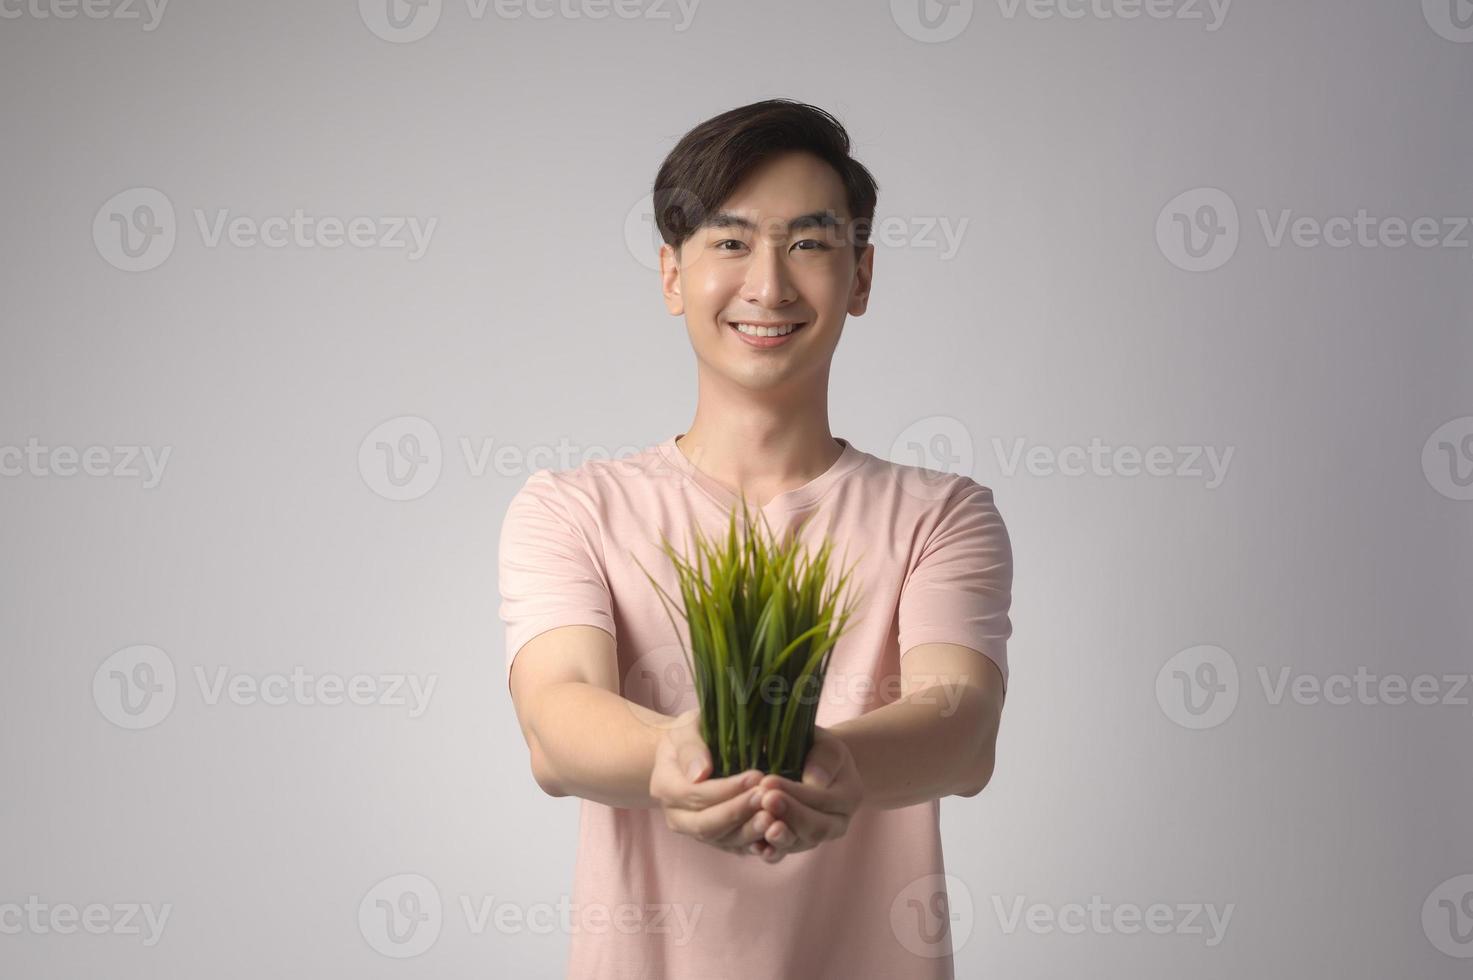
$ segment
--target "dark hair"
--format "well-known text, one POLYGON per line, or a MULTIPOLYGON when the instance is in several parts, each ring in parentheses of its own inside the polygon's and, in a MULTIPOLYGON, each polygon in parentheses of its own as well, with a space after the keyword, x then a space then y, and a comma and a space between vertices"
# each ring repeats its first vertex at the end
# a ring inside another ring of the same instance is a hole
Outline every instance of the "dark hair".
POLYGON ((871 173, 850 155, 850 139, 844 127, 830 113, 808 104, 785 99, 770 99, 735 108, 706 120, 685 134, 664 160, 655 179, 653 191, 654 220, 663 240, 677 250, 759 165, 776 156, 793 151, 808 152, 835 168, 844 185, 852 230, 845 229, 858 257, 868 242, 877 199, 877 185, 871 173))

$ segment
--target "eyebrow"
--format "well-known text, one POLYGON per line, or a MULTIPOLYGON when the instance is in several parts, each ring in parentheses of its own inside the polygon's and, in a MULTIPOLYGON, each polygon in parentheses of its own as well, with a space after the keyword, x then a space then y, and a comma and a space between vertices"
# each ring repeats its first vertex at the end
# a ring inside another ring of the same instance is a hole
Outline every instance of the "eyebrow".
MULTIPOLYGON (((817 227, 826 228, 838 228, 839 220, 832 210, 819 210, 799 216, 788 222, 787 229, 789 233, 797 230, 817 227)), ((755 223, 740 215, 726 211, 717 211, 703 225, 715 228, 726 228, 735 227, 750 231, 756 228, 755 223)))

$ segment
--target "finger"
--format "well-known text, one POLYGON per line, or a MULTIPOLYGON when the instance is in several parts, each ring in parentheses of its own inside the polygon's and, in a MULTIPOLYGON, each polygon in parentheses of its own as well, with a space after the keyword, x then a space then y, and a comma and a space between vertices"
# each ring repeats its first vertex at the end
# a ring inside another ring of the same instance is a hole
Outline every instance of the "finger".
POLYGON ((805 852, 817 847, 822 841, 801 836, 795 833, 792 825, 785 822, 779 821, 768 831, 767 845, 779 854, 789 854, 805 852))
POLYGON ((780 791, 813 809, 834 814, 852 814, 857 808, 857 804, 852 795, 833 788, 820 788, 806 782, 800 783, 777 775, 769 774, 762 778, 761 785, 764 789, 780 791))
MULTIPOLYGON (((778 818, 775 827, 780 825, 801 841, 813 844, 843 836, 847 826, 847 816, 825 812, 795 799, 782 790, 767 790, 763 796, 763 808, 778 818)), ((773 828, 769 828, 765 838, 774 845, 792 847, 793 843, 780 835, 775 837, 773 828)))
POLYGON ((676 750, 676 766, 681 775, 689 781, 694 782, 704 779, 715 770, 709 749, 701 737, 690 711, 681 716, 682 723, 670 731, 670 739, 676 750))
POLYGON ((745 791, 752 789, 760 782, 761 774, 758 770, 749 770, 729 776, 703 779, 697 782, 686 782, 676 794, 671 805, 689 811, 702 811, 734 799, 745 791))
POLYGON ((801 778, 802 784, 820 789, 829 788, 845 762, 845 755, 842 744, 831 738, 820 738, 815 741, 806 758, 801 778))
POLYGON ((775 848, 769 843, 765 841, 759 841, 748 846, 747 853, 762 858, 766 863, 773 864, 778 863, 786 853, 782 850, 775 848))
POLYGON ((729 799, 704 809, 687 811, 673 811, 670 815, 676 830, 720 847, 722 840, 741 828, 743 824, 756 814, 760 806, 756 792, 741 792, 729 799))
POLYGON ((775 818, 759 806, 754 811, 753 815, 741 824, 737 829, 726 836, 719 842, 722 846, 732 849, 739 853, 758 853, 751 850, 752 846, 763 841, 766 830, 773 822, 775 818))

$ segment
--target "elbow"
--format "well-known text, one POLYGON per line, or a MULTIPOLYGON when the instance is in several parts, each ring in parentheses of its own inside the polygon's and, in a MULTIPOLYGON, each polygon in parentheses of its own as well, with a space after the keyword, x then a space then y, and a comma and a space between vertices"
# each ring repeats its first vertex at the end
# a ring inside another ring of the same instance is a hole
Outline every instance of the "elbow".
POLYGON ((534 780, 542 791, 550 797, 567 797, 569 793, 559 780, 549 760, 535 737, 529 737, 530 766, 534 780))
POLYGON ((533 776, 539 788, 547 795, 551 797, 565 797, 569 795, 550 770, 544 765, 539 766, 534 760, 532 767, 533 776))
POLYGON ((965 782, 955 795, 968 798, 974 797, 980 794, 990 782, 991 777, 991 773, 989 770, 986 774, 969 781, 965 782))
POLYGON ((995 770, 995 744, 989 743, 963 776, 955 795, 971 798, 980 794, 990 782, 995 770))
POLYGON ((968 741, 972 749, 967 754, 966 765, 958 780, 959 787, 955 795, 970 798, 979 795, 991 781, 995 770, 997 737, 1000 729, 1001 698, 979 697, 972 701, 976 711, 964 721, 963 729, 972 735, 968 741))
POLYGON ((569 795, 560 785, 545 774, 534 771, 534 777, 540 789, 548 796, 556 798, 561 798, 569 795))

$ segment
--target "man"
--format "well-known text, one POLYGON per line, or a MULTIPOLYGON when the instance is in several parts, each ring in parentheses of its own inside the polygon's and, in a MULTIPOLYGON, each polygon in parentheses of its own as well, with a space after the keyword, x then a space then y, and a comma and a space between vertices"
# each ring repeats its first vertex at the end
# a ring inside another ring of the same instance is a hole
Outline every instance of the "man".
MULTIPOLYGON (((569 974, 572 978, 936 978, 953 976, 939 829, 939 798, 977 795, 990 780, 1007 670, 1012 564, 1009 538, 990 491, 967 477, 891 463, 830 435, 827 411, 829 370, 847 317, 866 310, 873 268, 874 179, 849 153, 849 136, 831 115, 801 103, 770 99, 717 115, 683 137, 659 169, 654 189, 664 297, 670 314, 683 315, 698 368, 698 407, 689 429, 633 456, 531 475, 509 506, 500 544, 501 615, 506 624, 509 685, 536 781, 548 794, 582 798, 569 974), (780 536, 798 524, 811 549, 826 536, 849 561, 864 602, 833 652, 819 704, 818 731, 800 783, 754 771, 715 779, 703 741, 684 649, 644 569, 669 571, 661 586, 678 595, 660 540, 689 541, 692 527, 710 535, 725 528, 742 495, 780 536)), ((907 335, 897 326, 890 340, 903 367, 907 335)))

